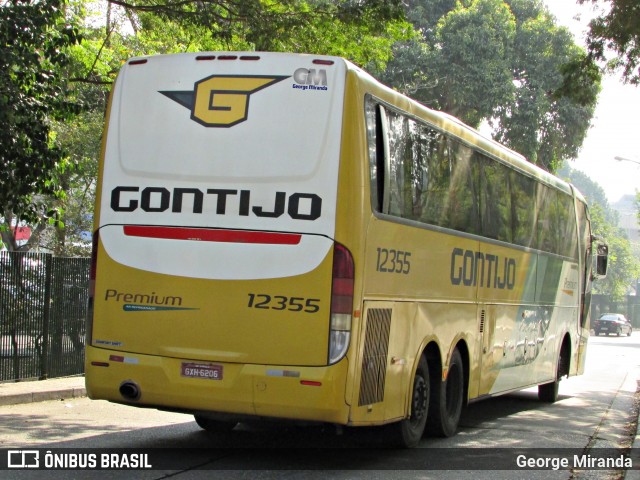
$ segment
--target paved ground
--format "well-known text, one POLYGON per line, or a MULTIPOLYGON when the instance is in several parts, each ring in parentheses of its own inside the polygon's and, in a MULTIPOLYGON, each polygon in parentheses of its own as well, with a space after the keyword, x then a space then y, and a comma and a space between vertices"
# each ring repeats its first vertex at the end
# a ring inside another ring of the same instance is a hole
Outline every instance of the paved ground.
MULTIPOLYGON (((0 406, 20 404, 53 400, 64 400, 87 396, 83 376, 76 376, 39 381, 30 381, 10 383, 0 383, 0 406)), ((616 443, 615 439, 619 438, 621 426, 614 420, 610 426, 602 425, 602 430, 594 436, 592 447, 598 448, 616 447, 610 442, 616 443)), ((631 456, 634 466, 640 463, 640 437, 636 431, 633 451, 631 456)), ((640 480, 640 470, 633 469, 625 472, 624 480, 640 480)), ((617 408, 614 401, 611 406, 611 410, 629 411, 630 407, 628 402, 633 401, 627 398, 626 403, 617 408)), ((627 382, 640 384, 640 374, 638 379, 632 378, 638 373, 637 369, 627 378, 627 382)), ((595 479, 600 478, 599 473, 594 471, 591 476, 588 472, 578 478, 595 479)), ((628 415, 625 422, 628 429, 628 415)), ((626 390, 632 387, 626 384, 626 390)), ((637 394, 635 402, 640 400, 637 394)))

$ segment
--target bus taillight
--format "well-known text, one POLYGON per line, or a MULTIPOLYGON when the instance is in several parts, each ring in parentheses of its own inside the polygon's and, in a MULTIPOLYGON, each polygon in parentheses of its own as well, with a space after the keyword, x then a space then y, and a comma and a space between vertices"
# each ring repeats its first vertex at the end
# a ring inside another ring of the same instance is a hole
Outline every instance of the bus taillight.
POLYGON ((92 240, 92 247, 91 260, 89 274, 88 303, 87 307, 86 328, 86 339, 87 345, 91 345, 92 341, 92 329, 93 325, 94 303, 96 278, 97 262, 97 255, 99 239, 99 232, 95 230, 92 240))
POLYGON ((330 325, 329 363, 332 364, 340 360, 346 353, 349 343, 350 337, 353 302, 354 272, 354 264, 352 255, 347 248, 342 245, 336 243, 334 249, 330 325))
POLYGON ((99 235, 98 231, 96 231, 93 236, 92 241, 92 247, 91 260, 89 274, 89 297, 93 298, 95 294, 95 286, 97 263, 97 255, 99 235))

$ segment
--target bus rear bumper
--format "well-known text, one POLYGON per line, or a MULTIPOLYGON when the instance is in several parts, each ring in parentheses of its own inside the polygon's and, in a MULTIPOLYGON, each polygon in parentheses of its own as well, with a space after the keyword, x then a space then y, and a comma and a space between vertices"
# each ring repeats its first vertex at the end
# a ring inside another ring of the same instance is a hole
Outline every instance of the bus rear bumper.
POLYGON ((346 359, 333 366, 313 367, 296 367, 197 361, 127 353, 93 347, 86 347, 86 385, 88 396, 93 399, 100 399, 142 407, 149 407, 198 414, 215 413, 241 417, 262 417, 341 424, 348 424, 349 408, 345 401, 345 392, 348 364, 346 359))

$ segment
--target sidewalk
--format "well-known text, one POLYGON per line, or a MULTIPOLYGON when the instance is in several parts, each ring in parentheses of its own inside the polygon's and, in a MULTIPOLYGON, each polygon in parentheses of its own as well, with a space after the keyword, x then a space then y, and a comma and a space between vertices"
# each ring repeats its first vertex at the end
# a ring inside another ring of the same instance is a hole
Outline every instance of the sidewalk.
POLYGON ((0 406, 28 403, 52 400, 59 400, 82 397, 86 396, 84 376, 69 377, 57 378, 39 381, 29 381, 5 383, 0 383, 0 406))

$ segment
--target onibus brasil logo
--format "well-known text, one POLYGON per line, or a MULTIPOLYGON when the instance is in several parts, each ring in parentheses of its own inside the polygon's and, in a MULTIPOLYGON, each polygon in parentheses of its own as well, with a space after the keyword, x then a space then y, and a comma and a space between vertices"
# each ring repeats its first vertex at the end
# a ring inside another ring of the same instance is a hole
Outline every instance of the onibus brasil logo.
POLYGON ((251 95, 285 79, 291 77, 285 76, 248 76, 214 75, 196 82, 192 91, 162 91, 158 92, 174 101, 191 111, 191 119, 206 127, 231 127, 246 120, 248 116, 249 100, 251 95))

